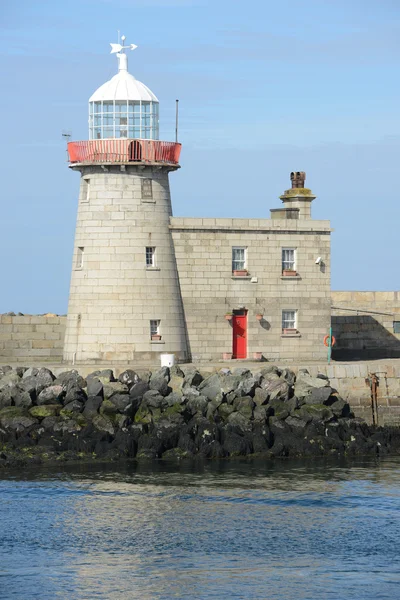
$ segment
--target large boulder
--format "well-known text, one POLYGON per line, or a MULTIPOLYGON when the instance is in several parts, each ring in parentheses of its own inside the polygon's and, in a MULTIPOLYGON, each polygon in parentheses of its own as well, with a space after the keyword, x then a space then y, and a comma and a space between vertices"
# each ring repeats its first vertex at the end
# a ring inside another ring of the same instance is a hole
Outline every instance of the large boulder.
POLYGON ((151 376, 149 384, 150 390, 158 392, 161 396, 166 396, 173 390, 168 386, 169 378, 169 371, 168 369, 168 375, 166 375, 162 368, 151 376))
MULTIPOLYGON (((36 398, 36 376, 31 375, 26 377, 23 376, 21 380, 20 381, 19 386, 24 390, 29 393, 32 398, 36 398)), ((28 371, 30 370, 29 368, 28 371)))
POLYGON ((128 385, 125 384, 118 381, 114 382, 111 382, 103 384, 104 397, 108 399, 117 394, 128 394, 129 390, 128 385))
POLYGON ((95 377, 88 377, 87 380, 87 394, 88 398, 93 397, 104 397, 103 387, 103 383, 100 381, 98 377, 94 376, 95 377))
POLYGON ((87 402, 85 403, 83 412, 84 416, 90 419, 91 418, 98 414, 99 409, 104 399, 100 396, 95 396, 97 397, 92 397, 88 398, 87 402))
POLYGON ((191 396, 186 405, 186 410, 192 415, 198 414, 205 415, 208 407, 208 399, 202 395, 197 396, 191 396))
POLYGON ((316 388, 316 387, 312 388, 309 395, 304 396, 304 400, 306 404, 325 404, 330 397, 333 391, 331 387, 327 385, 328 386, 320 387, 316 388))
POLYGON ((23 373, 22 378, 24 379, 30 377, 36 377, 39 371, 39 369, 35 367, 30 367, 23 373))
POLYGON ((142 381, 135 383, 130 389, 130 396, 132 400, 139 399, 141 402, 141 400, 146 392, 150 390, 148 383, 143 381, 142 381))
POLYGON ((15 371, 9 371, 8 372, 4 374, 2 378, 0 380, 0 391, 8 387, 13 387, 20 383, 20 378, 15 371))
POLYGON ((145 393, 143 397, 143 400, 146 405, 152 408, 156 408, 160 409, 165 406, 165 407, 169 405, 165 398, 157 389, 151 389, 145 393))
POLYGON ((38 405, 50 405, 54 404, 61 403, 64 393, 64 389, 62 385, 50 385, 42 390, 39 394, 36 401, 38 405))
POLYGON ((95 415, 93 418, 92 423, 93 425, 98 431, 108 433, 108 434, 113 436, 115 433, 114 427, 110 419, 105 415, 95 415))
POLYGON ((307 397, 311 395, 313 389, 318 388, 322 388, 328 386, 330 381, 316 377, 311 377, 308 373, 304 372, 299 372, 294 387, 294 394, 298 399, 302 399, 307 397))
POLYGON ((119 376, 117 380, 121 383, 125 384, 130 389, 137 383, 141 380, 138 374, 134 371, 130 369, 123 371, 119 376))
POLYGON ((12 395, 13 401, 15 406, 25 408, 27 409, 31 407, 33 403, 30 394, 24 390, 23 390, 19 385, 12 389, 12 395))
POLYGON ((132 398, 127 394, 115 394, 109 399, 110 401, 115 407, 118 412, 122 414, 125 413, 126 410, 128 406, 132 406, 132 398))
POLYGON ((194 371, 189 371, 185 376, 183 384, 183 387, 199 387, 203 380, 203 376, 196 370, 192 370, 194 371))
POLYGON ((55 385, 62 385, 66 387, 69 385, 73 384, 77 386, 82 389, 86 387, 86 381, 75 369, 70 371, 66 371, 59 374, 56 378, 54 382, 55 385))
POLYGON ((55 378, 54 374, 48 369, 42 366, 39 370, 36 376, 36 392, 38 396, 41 391, 48 387, 52 385, 55 378))
POLYGON ((12 388, 8 386, 7 386, 0 390, 0 409, 11 406, 13 403, 13 399, 12 388))

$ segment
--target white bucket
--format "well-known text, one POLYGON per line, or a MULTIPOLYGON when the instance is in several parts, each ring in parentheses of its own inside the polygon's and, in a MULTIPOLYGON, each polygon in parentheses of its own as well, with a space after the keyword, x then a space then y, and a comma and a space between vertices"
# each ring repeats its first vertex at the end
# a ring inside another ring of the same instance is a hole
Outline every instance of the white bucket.
POLYGON ((173 354, 162 354, 160 355, 161 363, 161 367, 170 367, 174 366, 175 362, 175 355, 173 354))

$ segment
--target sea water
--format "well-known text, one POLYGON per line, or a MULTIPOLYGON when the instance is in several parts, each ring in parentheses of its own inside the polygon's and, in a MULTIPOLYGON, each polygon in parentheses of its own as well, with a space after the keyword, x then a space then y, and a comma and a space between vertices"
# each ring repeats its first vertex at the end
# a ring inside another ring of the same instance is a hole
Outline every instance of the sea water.
POLYGON ((333 599, 400 599, 400 457, 380 460, 335 461, 317 460, 297 461, 249 459, 212 462, 158 462, 30 468, 20 472, 0 471, 0 598, 39 599, 204 599, 232 598, 280 600, 333 599))

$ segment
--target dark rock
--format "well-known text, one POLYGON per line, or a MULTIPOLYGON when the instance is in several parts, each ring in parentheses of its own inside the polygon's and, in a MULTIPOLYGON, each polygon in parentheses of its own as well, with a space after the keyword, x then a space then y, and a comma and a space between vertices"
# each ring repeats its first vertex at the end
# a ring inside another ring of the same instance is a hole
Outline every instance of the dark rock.
POLYGON ((82 377, 80 375, 76 370, 70 370, 72 371, 67 371, 60 373, 57 377, 54 382, 55 385, 62 385, 66 388, 73 385, 77 386, 82 389, 86 387, 86 380, 82 377))
POLYGON ((123 414, 127 407, 132 405, 132 399, 129 395, 125 394, 115 394, 110 398, 110 402, 115 406, 117 411, 123 414))
POLYGON ((102 370, 99 372, 97 377, 101 380, 103 384, 106 383, 115 382, 116 380, 114 376, 113 370, 109 369, 104 369, 106 370, 102 370))
POLYGON ((24 379, 30 377, 36 377, 39 371, 40 370, 35 367, 30 367, 24 372, 22 378, 24 379))
POLYGON ((299 418, 307 421, 310 416, 313 421, 317 420, 325 422, 330 420, 333 416, 333 412, 327 407, 323 405, 307 405, 307 404, 300 407, 296 412, 299 418))
POLYGON ((168 406, 168 404, 164 397, 157 389, 151 389, 145 393, 143 397, 144 402, 151 408, 160 408, 160 409, 164 406, 168 406))
POLYGON ((218 414, 222 420, 222 421, 226 421, 228 419, 229 415, 236 411, 235 410, 233 406, 226 403, 222 403, 218 408, 218 414))
POLYGON ((0 379, 0 391, 8 387, 13 387, 20 383, 20 379, 16 372, 12 371, 7 371, 0 379))
POLYGON ((138 398, 141 400, 146 392, 150 390, 148 383, 144 382, 138 382, 133 385, 130 390, 130 395, 131 399, 135 399, 138 398))
POLYGON ((195 370, 187 373, 184 380, 184 384, 182 385, 189 387, 199 387, 203 380, 203 376, 197 371, 195 370))
POLYGON ((55 404, 62 401, 62 398, 64 394, 64 389, 62 385, 51 385, 43 389, 39 394, 36 401, 38 405, 50 405, 55 404))
POLYGON ((162 443, 155 434, 145 434, 140 437, 138 441, 137 458, 160 458, 162 454, 163 450, 162 443))
POLYGON ((2 426, 17 433, 21 433, 30 428, 39 422, 35 419, 28 416, 17 416, 13 417, 9 417, 2 417, 1 422, 2 426))
POLYGON ((168 386, 169 376, 167 379, 161 371, 156 372, 158 373, 153 374, 150 380, 149 386, 151 390, 158 392, 161 396, 166 396, 173 390, 168 386))
POLYGON ((7 373, 11 371, 12 371, 12 367, 8 365, 5 365, 0 367, 0 378, 1 378, 7 373))
POLYGON ((269 393, 267 389, 260 388, 256 388, 255 391, 254 398, 254 402, 259 406, 267 404, 269 397, 269 393))
POLYGON ((296 378, 295 374, 292 370, 285 368, 284 368, 281 373, 281 378, 282 378, 290 385, 288 386, 293 386, 295 382, 296 378))
POLYGON ((24 390, 29 393, 32 398, 35 399, 36 397, 36 377, 34 376, 26 376, 28 377, 23 376, 18 385, 24 390))
POLYGON ((208 399, 204 396, 200 395, 197 397, 191 397, 187 403, 186 408, 189 412, 189 413, 193 415, 197 413, 205 415, 207 410, 208 404, 208 399))
POLYGON ((36 376, 36 392, 38 396, 41 391, 48 387, 52 385, 55 378, 54 374, 48 369, 43 367, 39 369, 39 370, 36 376))
POLYGON ((46 430, 52 430, 55 424, 59 422, 60 421, 59 417, 58 417, 52 416, 54 417, 45 417, 41 422, 41 427, 42 427, 46 430))
POLYGON ((107 416, 103 415, 95 415, 92 420, 93 425, 98 431, 108 433, 108 434, 113 436, 115 432, 114 427, 111 421, 107 416))
MULTIPOLYGON (((12 389, 12 395, 15 406, 24 408, 29 409, 32 405, 32 400, 30 394, 18 386, 12 389)), ((1 399, 0 401, 0 407, 1 405, 1 399)))
POLYGON ((247 396, 254 397, 256 388, 257 388, 259 382, 258 381, 255 377, 251 376, 252 377, 247 377, 238 384, 237 390, 238 394, 242 396, 247 396))
POLYGON ((222 446, 225 452, 231 457, 236 456, 243 456, 251 453, 252 449, 250 445, 248 440, 234 432, 225 430, 223 434, 222 446))
POLYGON ((291 416, 290 416, 286 418, 285 422, 293 429, 293 428, 298 429, 303 429, 306 427, 307 423, 305 420, 291 416))
POLYGON ((300 399, 309 396, 314 388, 319 388, 324 387, 329 385, 329 381, 315 377, 316 378, 312 377, 305 372, 299 371, 294 388, 294 395, 300 399))
POLYGON ((87 394, 88 398, 93 397, 104 397, 103 388, 103 383, 96 377, 89 377, 91 378, 87 378, 87 394))
POLYGON ((324 387, 312 388, 310 394, 304 397, 305 404, 325 404, 329 398, 332 392, 332 388, 328 386, 324 387))
POLYGON ((27 371, 27 367, 17 366, 19 367, 16 367, 15 371, 20 378, 22 378, 24 373, 27 371))
POLYGON ((253 413, 253 409, 255 404, 252 398, 248 396, 249 397, 242 397, 235 400, 233 405, 236 411, 246 418, 248 420, 252 419, 253 413))
POLYGON ((99 409, 103 401, 103 398, 99 396, 95 397, 90 397, 85 404, 83 412, 84 416, 88 418, 91 418, 97 414, 98 414, 99 409))
POLYGON ((12 389, 12 388, 8 386, 0 390, 0 409, 11 406, 13 404, 12 389))
POLYGON ((104 399, 100 407, 99 411, 101 415, 106 415, 110 417, 113 415, 117 414, 117 408, 114 403, 110 400, 108 399, 104 399))
POLYGON ((84 408, 84 404, 83 403, 76 400, 74 400, 63 406, 65 407, 60 411, 61 416, 70 413, 80 413, 82 412, 84 408))
POLYGON ((251 430, 251 424, 249 420, 242 414, 238 412, 234 412, 229 415, 227 419, 227 423, 231 425, 236 427, 239 432, 243 433, 250 430, 251 430))
POLYGON ((70 380, 64 385, 65 395, 63 399, 63 403, 66 404, 75 400, 81 402, 85 403, 87 399, 86 392, 80 386, 76 381, 70 380))
POLYGON ((129 389, 140 381, 140 377, 139 376, 135 371, 128 369, 121 373, 118 378, 118 381, 128 386, 129 389))
POLYGON ((347 418, 351 416, 351 409, 349 404, 342 399, 341 398, 337 398, 335 402, 329 405, 329 408, 335 416, 347 418))
POLYGON ((265 379, 262 384, 262 389, 269 393, 270 403, 272 399, 279 399, 283 401, 288 400, 290 396, 290 387, 288 383, 283 379, 275 379, 267 383, 265 379))
POLYGON ((105 398, 110 399, 113 395, 118 394, 127 394, 129 393, 129 389, 127 385, 118 381, 116 382, 104 383, 103 386, 103 393, 105 398))

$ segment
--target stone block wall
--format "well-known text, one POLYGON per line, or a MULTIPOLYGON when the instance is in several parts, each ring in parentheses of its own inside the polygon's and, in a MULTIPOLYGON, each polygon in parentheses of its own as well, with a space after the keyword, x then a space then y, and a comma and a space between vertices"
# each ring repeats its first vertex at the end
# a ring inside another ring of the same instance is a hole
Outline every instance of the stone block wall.
POLYGON ((189 347, 193 362, 221 359, 224 353, 232 352, 233 339, 232 324, 223 317, 226 313, 243 308, 247 310, 247 356, 251 359, 255 353, 262 353, 268 361, 285 360, 321 360, 327 355, 322 341, 330 327, 330 228, 329 221, 287 220, 171 218, 171 225, 188 334, 189 347), (248 277, 232 276, 232 250, 234 246, 245 247, 247 251, 247 261, 248 277), (282 249, 286 247, 296 248, 298 277, 282 277, 282 249), (282 335, 282 310, 297 310, 297 335, 282 335), (317 256, 324 257, 324 265, 314 264, 317 256), (262 313, 264 319, 257 321, 256 315, 262 313))
POLYGON ((363 292, 351 291, 333 291, 332 296, 332 327, 336 342, 333 354, 334 360, 370 360, 384 358, 395 358, 400 357, 400 333, 395 333, 394 326, 395 321, 400 322, 400 291, 387 292, 367 291, 363 292))
POLYGON ((62 359, 66 321, 66 316, 52 316, 28 315, 20 316, 0 315, 0 364, 6 362, 20 362, 28 365, 32 362, 60 361, 62 359))

